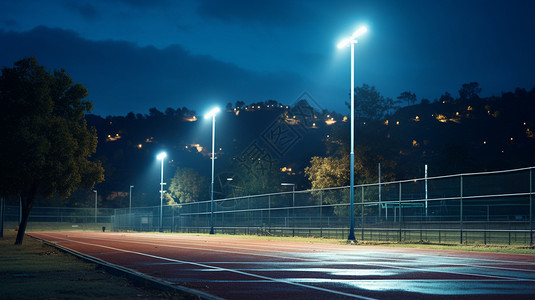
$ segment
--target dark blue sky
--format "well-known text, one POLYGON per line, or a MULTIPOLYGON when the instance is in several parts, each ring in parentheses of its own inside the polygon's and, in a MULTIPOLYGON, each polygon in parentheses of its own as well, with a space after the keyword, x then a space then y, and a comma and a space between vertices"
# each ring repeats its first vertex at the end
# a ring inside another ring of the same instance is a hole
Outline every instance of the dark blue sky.
POLYGON ((511 91, 518 87, 530 89, 535 85, 535 0, 361 1, 289 1, 283 0, 255 1, 91 0, 26 0, 20 1, 0 0, 0 66, 11 66, 14 61, 33 54, 41 64, 51 68, 65 68, 74 80, 87 87, 95 107, 94 113, 101 115, 124 115, 129 112, 146 113, 151 106, 161 110, 186 106, 202 114, 214 104, 223 106, 228 102, 244 101, 248 103, 273 99, 286 104, 293 103, 306 90, 321 107, 343 113, 349 112, 343 103, 348 100, 350 68, 350 49, 336 49, 337 42, 363 24, 370 28, 356 46, 356 86, 366 83, 375 86, 385 96, 394 98, 407 89, 421 98, 436 99, 446 91, 457 97, 461 84, 473 81, 481 83, 482 96, 500 95, 502 91, 511 91))

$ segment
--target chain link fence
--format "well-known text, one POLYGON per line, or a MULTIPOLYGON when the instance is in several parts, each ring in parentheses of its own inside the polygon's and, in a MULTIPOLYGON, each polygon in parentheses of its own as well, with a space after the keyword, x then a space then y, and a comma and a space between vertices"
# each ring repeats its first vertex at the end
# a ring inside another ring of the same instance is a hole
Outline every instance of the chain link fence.
MULTIPOLYGON (((103 226, 111 230, 112 224, 112 217, 114 210, 107 208, 98 208, 95 212, 95 208, 79 208, 57 207, 33 207, 30 213, 26 231, 59 230, 101 230, 103 226)), ((4 228, 9 229, 16 229, 20 223, 21 217, 21 213, 20 206, 4 206, 0 208, 3 215, 4 224, 4 228)))
MULTIPOLYGON (((358 239, 372 241, 415 241, 435 243, 465 244, 469 243, 533 245, 534 185, 534 167, 503 171, 463 174, 354 186, 354 203, 355 235, 358 239)), ((348 235, 350 222, 349 207, 349 186, 328 189, 285 192, 214 200, 212 209, 211 200, 170 206, 116 209, 111 219, 114 230, 155 231, 206 233, 213 227, 216 233, 275 235, 284 236, 308 236, 346 239, 348 235)))

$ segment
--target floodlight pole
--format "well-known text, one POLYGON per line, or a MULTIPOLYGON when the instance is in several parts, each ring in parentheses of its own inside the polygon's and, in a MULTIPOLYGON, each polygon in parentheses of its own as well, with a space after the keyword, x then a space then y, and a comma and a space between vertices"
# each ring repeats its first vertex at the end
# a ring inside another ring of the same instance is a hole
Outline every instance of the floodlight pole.
POLYGON ((210 234, 214 234, 214 202, 214 180, 215 158, 215 111, 212 115, 212 149, 211 170, 211 205, 210 226, 210 234))
POLYGON ((161 173, 160 192, 160 200, 161 198, 160 209, 159 228, 159 232, 163 232, 163 192, 164 194, 163 188, 165 184, 163 181, 164 172, 163 170, 164 164, 163 160, 167 155, 164 151, 157 156, 157 159, 161 160, 161 173))
POLYGON ((355 242, 354 227, 355 220, 354 219, 354 141, 355 137, 354 132, 354 122, 355 124, 354 107, 354 45, 357 41, 356 38, 367 31, 366 27, 362 27, 355 31, 352 36, 346 39, 338 45, 339 49, 349 44, 351 49, 351 88, 350 92, 351 98, 351 137, 350 160, 350 212, 349 210, 350 218, 350 225, 348 238, 348 242, 355 242))
POLYGON ((163 182, 163 157, 161 160, 161 177, 160 188, 161 186, 160 193, 161 198, 160 209, 159 228, 159 232, 162 232, 163 230, 163 190, 164 183, 163 182))
POLYGON ((215 115, 221 110, 217 107, 213 108, 208 114, 205 115, 205 119, 211 117, 212 119, 212 142, 211 173, 211 200, 210 227, 210 234, 214 234, 214 179, 214 175, 215 153, 215 115))

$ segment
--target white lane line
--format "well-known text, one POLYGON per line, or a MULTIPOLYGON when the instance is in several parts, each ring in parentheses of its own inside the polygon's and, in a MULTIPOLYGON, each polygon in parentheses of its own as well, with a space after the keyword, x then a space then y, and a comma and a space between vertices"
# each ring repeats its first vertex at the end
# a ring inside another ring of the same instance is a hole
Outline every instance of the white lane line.
MULTIPOLYGON (((148 245, 156 246, 157 245, 165 247, 197 250, 213 252, 219 252, 244 255, 260 256, 299 260, 304 261, 325 263, 325 261, 316 259, 298 257, 294 256, 271 255, 267 254, 259 254, 247 252, 230 251, 226 250, 209 249, 196 247, 183 246, 149 243, 134 241, 97 238, 87 238, 82 236, 77 238, 84 239, 90 239, 100 241, 110 241, 148 245)), ((386 263, 369 262, 363 260, 358 263, 364 265, 379 266, 387 268, 391 268, 424 272, 440 273, 457 275, 472 276, 487 278, 490 278, 506 280, 527 281, 535 281, 535 279, 528 279, 515 277, 481 274, 482 273, 459 272, 455 272, 443 270, 436 270, 417 267, 401 266, 386 263)), ((378 260, 389 260, 400 261, 395 259, 390 259, 382 257, 371 257, 378 260)), ((361 258, 365 259, 370 257, 363 256, 359 254, 361 258)), ((456 265, 465 266, 467 265, 454 263, 456 265)), ((422 256, 427 257, 424 255, 415 255, 418 256, 422 256)), ((313 254, 315 252, 309 252, 313 254)), ((301 254, 300 252, 295 254, 301 254)))
MULTIPOLYGON (((305 258, 296 256, 282 255, 262 254, 240 251, 235 251, 216 249, 209 249, 197 247, 181 246, 174 244, 165 244, 170 242, 165 240, 166 243, 162 243, 158 244, 127 240, 106 239, 106 241, 111 241, 131 243, 147 245, 158 245, 166 247, 196 250, 227 253, 245 255, 269 257, 298 260, 310 262, 325 262, 325 261, 312 258, 305 258)), ((496 278, 504 280, 535 281, 535 279, 530 279, 515 277, 502 276, 487 274, 464 272, 455 272, 443 270, 435 270, 427 268, 397 266, 388 263, 384 264, 374 262, 358 261, 359 264, 368 265, 375 265, 387 268, 395 268, 400 269, 420 271, 461 275, 475 276, 491 278, 496 278)), ((397 258, 377 257, 371 256, 377 260, 387 260, 395 262, 413 262, 410 257, 402 258, 397 258)), ((443 264, 453 264, 462 267, 473 267, 477 268, 482 266, 453 262, 446 262, 443 264)), ((357 256, 368 259, 371 258, 360 253, 357 256)), ((101 238, 88 238, 99 241, 104 239, 101 238)), ((416 254, 417 257, 430 257, 428 256, 416 254)), ((237 248, 232 246, 222 246, 220 247, 233 248, 237 248)), ((446 257, 450 259, 460 259, 457 257, 446 257)), ((403 254, 406 256, 412 256, 412 254, 403 254)), ((326 251, 320 251, 323 253, 329 253, 326 251)), ((468 259, 466 258, 459 258, 462 259, 468 259)), ((214 245, 210 245, 212 248, 214 245)), ((355 255, 353 252, 353 258, 355 255)))
MULTIPOLYGON (((195 242, 201 241, 209 244, 213 247, 236 248, 244 251, 243 246, 248 246, 253 247, 252 250, 256 250, 259 248, 268 251, 280 251, 280 246, 276 246, 270 247, 269 243, 247 243, 232 241, 233 245, 240 245, 238 246, 234 246, 221 244, 222 242, 229 241, 222 238, 217 238, 213 240, 200 236, 193 236, 195 241, 176 240, 177 237, 187 237, 191 239, 191 236, 175 235, 167 234, 166 236, 173 238, 173 240, 165 239, 157 235, 140 234, 140 236, 145 237, 150 239, 167 243, 178 242, 182 244, 190 244, 199 245, 195 242)), ((285 245, 284 249, 304 250, 315 252, 322 252, 327 253, 334 250, 338 252, 348 252, 354 255, 357 252, 361 252, 361 254, 368 255, 371 250, 358 249, 352 248, 355 246, 324 244, 328 248, 318 249, 316 248, 312 251, 310 246, 299 246, 294 245, 290 246, 285 245)), ((480 258, 444 255, 439 255, 439 257, 444 257, 457 260, 470 260, 491 263, 499 263, 519 265, 535 265, 535 262, 514 261, 502 260, 495 260, 487 258, 480 258)), ((377 257, 377 259, 396 261, 411 260, 411 257, 427 257, 434 254, 424 254, 400 252, 393 248, 392 251, 386 251, 385 253, 403 254, 406 257, 389 258, 391 257, 377 257)), ((480 265, 476 263, 472 264, 460 262, 455 262, 454 264, 462 266, 487 268, 494 269, 516 271, 535 272, 534 270, 480 265)))
MULTIPOLYGON (((167 261, 193 265, 213 270, 230 272, 238 274, 257 278, 270 281, 271 282, 276 282, 315 290, 339 295, 361 299, 370 300, 376 300, 378 299, 352 294, 338 291, 314 286, 307 285, 282 279, 273 278, 265 276, 254 274, 232 269, 218 267, 194 262, 185 261, 163 257, 140 252, 133 251, 101 245, 76 241, 66 239, 62 239, 64 240, 86 245, 100 247, 107 249, 148 257, 162 260, 167 261)), ((42 234, 46 236, 50 235, 42 234)))

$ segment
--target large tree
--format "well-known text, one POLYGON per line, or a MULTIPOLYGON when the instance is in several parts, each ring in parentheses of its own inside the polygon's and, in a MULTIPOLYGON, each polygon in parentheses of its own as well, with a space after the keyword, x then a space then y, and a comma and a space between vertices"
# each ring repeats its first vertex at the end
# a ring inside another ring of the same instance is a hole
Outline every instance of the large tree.
POLYGON ((184 203, 196 202, 202 200, 208 200, 208 194, 206 192, 209 188, 206 178, 199 175, 197 171, 191 168, 183 168, 177 167, 174 176, 169 187, 170 196, 174 200, 167 203, 169 204, 173 204, 173 202, 184 203))
POLYGON ((12 68, 3 67, 0 79, 0 145, 0 192, 4 196, 19 196, 22 204, 22 217, 15 244, 22 244, 23 239, 30 211, 36 198, 48 199, 56 195, 66 197, 80 187, 92 188, 94 184, 103 180, 103 169, 100 163, 88 160, 96 150, 97 142, 96 130, 87 126, 84 113, 92 111, 92 102, 81 99, 88 97, 87 89, 78 83, 74 83, 64 70, 47 71, 44 67, 39 65, 35 58, 31 57, 15 62, 12 68))
MULTIPOLYGON (((386 115, 392 112, 397 106, 399 102, 387 97, 386 98, 379 93, 374 86, 369 86, 368 84, 364 84, 360 87, 356 87, 354 90, 355 112, 356 118, 366 118, 374 120, 380 120, 386 115)), ((346 106, 350 109, 350 103, 346 101, 346 106)))

